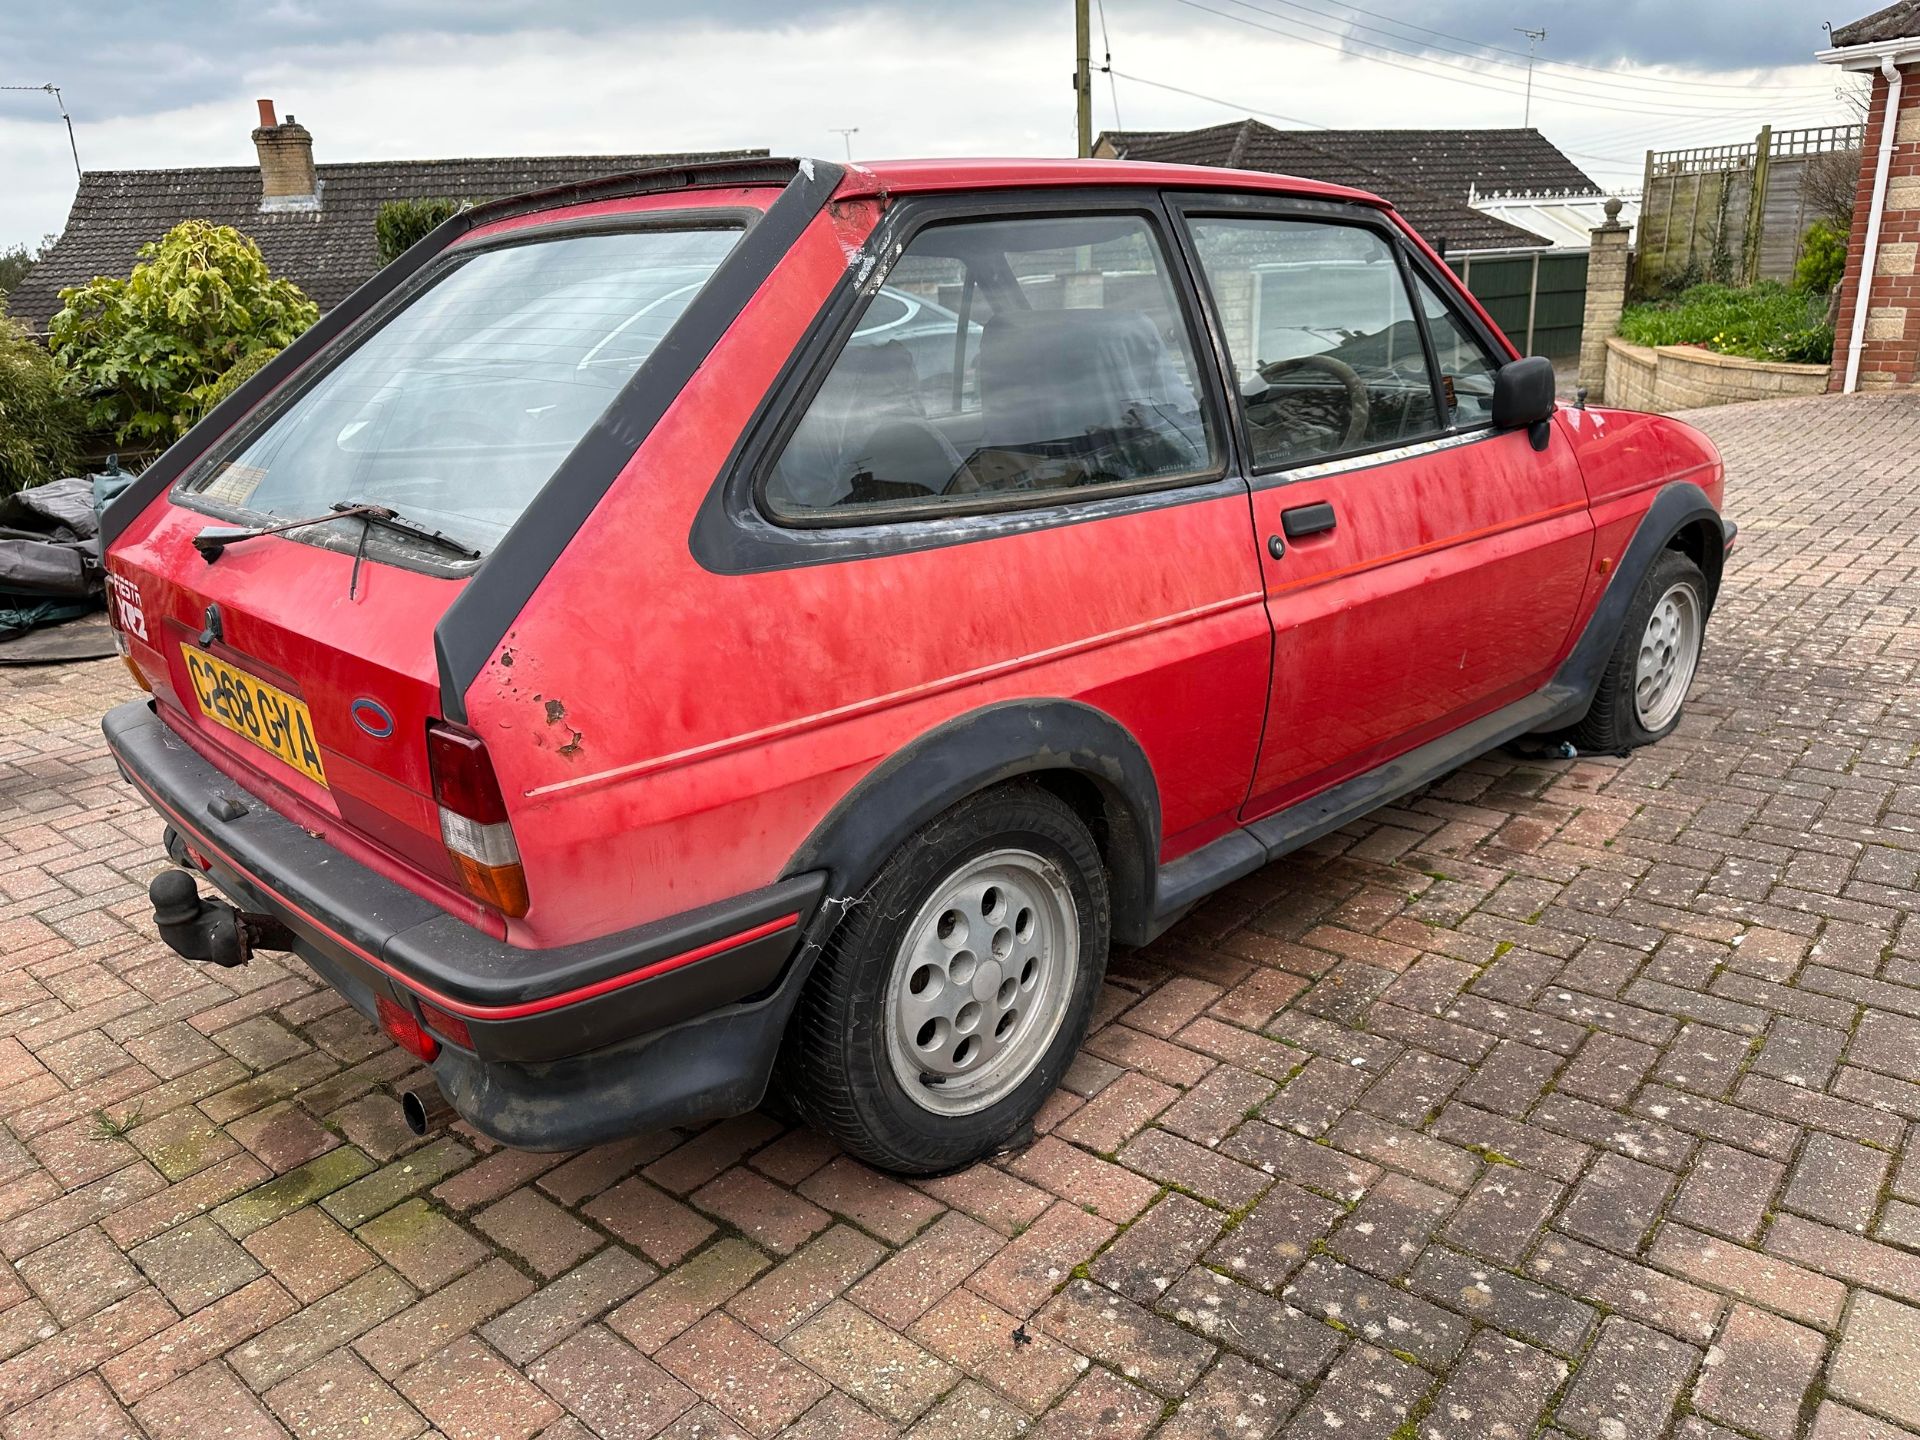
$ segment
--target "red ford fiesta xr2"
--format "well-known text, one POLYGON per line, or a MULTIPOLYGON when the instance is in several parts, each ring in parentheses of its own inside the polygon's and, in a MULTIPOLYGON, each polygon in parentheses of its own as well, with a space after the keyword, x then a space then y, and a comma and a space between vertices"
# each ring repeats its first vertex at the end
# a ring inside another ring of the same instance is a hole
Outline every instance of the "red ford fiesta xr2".
MULTIPOLYGON (((1082 1039, 1111 943, 1142 945, 1216 888, 1511 738, 1547 731, 1608 752, 1659 739, 1678 722, 1731 540, 1716 451, 1676 421, 1556 404, 1549 362, 1520 358, 1430 250, 1375 196, 1288 178, 1171 166, 1031 161, 835 165, 802 160, 649 172, 480 206, 447 222, 312 329, 162 457, 106 515, 115 625, 149 698, 114 709, 104 729, 124 774, 167 820, 171 868, 151 888, 159 933, 189 960, 237 965, 258 949, 291 950, 425 1063, 456 1112, 507 1144, 552 1149, 750 1109, 771 1083, 855 1155, 905 1173, 952 1168, 1020 1136, 1082 1039)), ((442 1106, 410 1093, 416 1125, 442 1106)))

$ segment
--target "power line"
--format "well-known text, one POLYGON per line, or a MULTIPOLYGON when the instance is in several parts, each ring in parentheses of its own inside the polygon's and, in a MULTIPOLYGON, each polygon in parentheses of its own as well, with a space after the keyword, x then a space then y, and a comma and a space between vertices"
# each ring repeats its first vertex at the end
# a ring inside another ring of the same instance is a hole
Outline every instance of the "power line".
MULTIPOLYGON (((1114 69, 1110 73, 1120 79, 1191 98, 1264 119, 1277 120, 1306 129, 1323 131, 1335 128, 1299 117, 1264 110, 1241 102, 1114 69)), ((1631 131, 1625 139, 1640 133, 1682 136, 1728 124, 1739 123, 1742 117, 1735 115, 1724 119, 1684 122, 1678 127, 1664 127, 1652 132, 1631 131)), ((1642 156, 1628 157, 1569 151, 1568 154, 1580 153, 1584 158, 1605 160, 1611 163, 1641 164, 1642 156)))
POLYGON ((1262 118, 1281 120, 1289 124, 1309 129, 1324 130, 1331 127, 1296 117, 1263 110, 1234 101, 1124 72, 1113 70, 1110 74, 1135 83, 1197 99, 1262 118))
MULTIPOLYGON (((1449 71, 1472 77, 1469 83, 1515 96, 1522 94, 1518 80, 1482 69, 1403 50, 1387 43, 1356 39, 1350 33, 1322 26, 1294 16, 1280 14, 1248 0, 1225 1, 1275 21, 1335 37, 1340 43, 1331 43, 1197 3, 1193 0, 1179 0, 1183 4, 1302 43, 1311 44, 1347 56, 1438 78, 1453 78, 1440 72, 1449 71), (1396 59, 1388 60, 1365 50, 1382 50, 1396 59)), ((1538 90, 1567 104, 1619 113, 1645 114, 1651 102, 1643 98, 1620 96, 1609 97, 1626 103, 1612 103, 1597 95, 1540 83, 1538 90)), ((1662 108, 1675 112, 1706 114, 1729 113, 1716 105, 1688 105, 1664 99, 1662 108)), ((1277 0, 1282 5, 1327 19, 1333 18, 1298 4, 1296 0, 1277 0)), ((1521 68, 1494 60, 1480 62, 1515 70, 1521 68)), ((1375 27, 1355 25, 1351 28, 1372 30, 1385 35, 1375 27)), ((1750 99, 1754 92, 1749 88, 1746 93, 1750 99)))
MULTIPOLYGON (((1264 119, 1277 120, 1309 130, 1325 131, 1334 128, 1299 117, 1268 111, 1233 100, 1110 68, 1110 76, 1264 119)), ((1645 133, 1669 136, 1673 138, 1688 138, 1700 132, 1739 122, 1740 117, 1734 116, 1724 120, 1684 122, 1680 127, 1665 127, 1653 132, 1629 132, 1628 139, 1634 134, 1645 133)), ((1644 162, 1644 150, 1632 156, 1600 154, 1561 147, 1564 153, 1577 158, 1599 161, 1628 168, 1637 168, 1644 162)))
MULTIPOLYGON (((1377 42, 1355 40, 1351 35, 1293 17, 1280 15, 1244 0, 1226 0, 1286 25, 1295 26, 1335 36, 1346 43, 1332 43, 1191 0, 1177 0, 1183 6, 1346 56, 1437 79, 1443 79, 1517 97, 1524 93, 1515 83, 1483 70, 1425 56, 1414 55, 1377 42), (1365 47, 1397 57, 1391 60, 1350 47, 1365 47), (1471 78, 1457 80, 1449 70, 1471 78)), ((1588 109, 1644 115, 1651 103, 1644 100, 1629 104, 1612 104, 1578 92, 1564 91, 1541 84, 1538 92, 1558 99, 1562 104, 1588 109)), ((1732 112, 1713 106, 1684 105, 1668 101, 1661 107, 1670 112, 1693 114, 1726 114, 1732 112)))
MULTIPOLYGON (((1623 84, 1637 85, 1643 83, 1666 88, 1681 86, 1690 90, 1723 89, 1751 93, 1755 87, 1742 83, 1686 80, 1665 81, 1628 75, 1609 67, 1588 65, 1570 61, 1545 60, 1540 63, 1546 68, 1574 70, 1603 76, 1623 84)), ((1521 51, 1486 43, 1419 25, 1342 0, 1327 0, 1341 9, 1383 20, 1402 29, 1456 41, 1477 51, 1526 58, 1521 51)), ((1814 92, 1828 88, 1823 85, 1795 85, 1775 88, 1780 92, 1814 92)), ((1467 52, 1449 51, 1460 55, 1467 52)))

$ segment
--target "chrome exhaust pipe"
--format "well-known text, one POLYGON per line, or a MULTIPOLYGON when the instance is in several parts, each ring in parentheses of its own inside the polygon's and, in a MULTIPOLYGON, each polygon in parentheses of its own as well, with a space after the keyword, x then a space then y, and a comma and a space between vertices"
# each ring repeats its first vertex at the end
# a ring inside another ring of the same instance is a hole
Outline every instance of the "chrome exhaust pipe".
POLYGON ((401 1093, 400 1100, 404 1121, 414 1136, 424 1137, 447 1126, 458 1117, 457 1112, 436 1086, 430 1091, 407 1090, 401 1093))

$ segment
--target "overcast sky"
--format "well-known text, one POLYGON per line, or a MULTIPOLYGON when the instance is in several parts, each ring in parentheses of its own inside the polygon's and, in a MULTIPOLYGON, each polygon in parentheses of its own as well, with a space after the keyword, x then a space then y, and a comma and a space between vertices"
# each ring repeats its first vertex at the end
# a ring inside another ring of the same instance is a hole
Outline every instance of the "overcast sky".
MULTIPOLYGON (((283 0, 65 4, 16 0, 0 8, 0 86, 58 84, 74 120, 81 161, 89 170, 253 163, 254 99, 269 96, 314 132, 316 160, 768 147, 776 153, 842 154, 836 127, 855 127, 855 156, 1072 153, 1071 0, 985 0, 972 4, 839 4, 813 0, 706 0, 698 5, 606 0, 283 0)), ((1134 0, 1109 0, 1094 21, 1095 64, 1110 45, 1114 77, 1096 76, 1095 128, 1178 129, 1258 114, 1276 124, 1385 127, 1520 125, 1529 41, 1514 26, 1545 27, 1532 100, 1532 121, 1603 185, 1637 184, 1645 149, 1747 139, 1766 121, 1779 129, 1851 118, 1835 92, 1839 73, 1810 59, 1826 42, 1820 22, 1846 23, 1875 7, 1867 0, 1833 11, 1826 0, 1134 0)), ((0 247, 62 227, 76 184, 66 135, 52 96, 0 90, 0 247)))

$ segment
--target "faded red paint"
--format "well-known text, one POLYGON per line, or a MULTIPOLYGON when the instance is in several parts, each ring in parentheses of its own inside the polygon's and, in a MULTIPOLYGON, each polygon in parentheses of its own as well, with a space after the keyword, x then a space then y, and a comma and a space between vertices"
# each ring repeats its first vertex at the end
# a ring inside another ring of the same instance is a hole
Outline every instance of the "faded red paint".
MULTIPOLYGON (((705 571, 687 544, 694 517, 744 428, 891 197, 916 191, 1114 184, 1266 191, 1385 204, 1360 192, 1273 176, 1105 162, 929 161, 856 168, 752 299, 562 555, 464 698, 468 725, 486 741, 512 814, 532 902, 524 920, 503 921, 457 891, 438 828, 421 737, 442 710, 431 636, 461 586, 368 559, 350 598, 351 557, 277 536, 236 547, 211 567, 190 546, 208 517, 158 498, 112 547, 110 566, 139 585, 151 642, 132 647, 170 725, 237 782, 352 856, 470 922, 532 948, 593 938, 771 883, 830 808, 885 759, 943 722, 1001 699, 1066 696, 1106 712, 1137 738, 1153 769, 1163 808, 1162 862, 1536 689, 1564 657, 1605 583, 1598 560, 1615 558, 1661 483, 1690 477, 1719 502, 1719 464, 1708 443, 1677 422, 1601 410, 1563 412, 1544 455, 1520 433, 1317 480, 1210 500, 913 553, 734 577, 705 571), (308 703, 331 785, 325 791, 198 716, 179 659, 214 601, 226 612, 225 656, 308 703), (1338 509, 1339 527, 1268 558, 1281 509, 1325 499, 1338 509), (348 718, 358 696, 376 696, 396 721, 391 739, 371 737, 348 718)), ((767 187, 656 196, 544 211, 478 233, 616 211, 768 205, 777 191, 767 187)))

